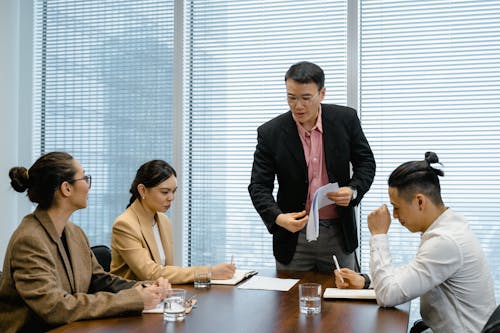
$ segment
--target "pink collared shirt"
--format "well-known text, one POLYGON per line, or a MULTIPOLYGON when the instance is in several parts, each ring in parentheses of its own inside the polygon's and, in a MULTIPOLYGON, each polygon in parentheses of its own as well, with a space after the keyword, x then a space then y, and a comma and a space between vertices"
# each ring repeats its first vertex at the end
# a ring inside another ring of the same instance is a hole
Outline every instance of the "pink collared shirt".
MULTIPOLYGON (((301 139, 308 171, 308 175, 309 185, 306 203, 306 212, 309 213, 313 197, 316 190, 329 182, 324 155, 323 143, 322 114, 321 106, 320 105, 316 123, 310 133, 298 122, 296 123, 300 139, 301 139)), ((319 210, 319 219, 332 219, 337 217, 336 205, 332 204, 319 210)))

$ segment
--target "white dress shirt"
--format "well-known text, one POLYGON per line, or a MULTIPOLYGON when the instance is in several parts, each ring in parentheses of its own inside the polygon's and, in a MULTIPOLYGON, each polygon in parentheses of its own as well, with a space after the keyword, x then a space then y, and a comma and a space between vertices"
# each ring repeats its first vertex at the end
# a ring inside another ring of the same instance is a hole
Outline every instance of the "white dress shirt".
POLYGON ((157 247, 159 251, 160 256, 162 265, 166 265, 165 253, 165 249, 164 249, 161 241, 161 237, 158 225, 157 223, 154 223, 153 227, 153 231, 157 247))
POLYGON ((387 234, 373 235, 370 240, 371 254, 370 268, 378 304, 382 306, 392 306, 400 304, 420 296, 420 311, 423 321, 435 332, 480 332, 489 317, 495 308, 495 302, 493 282, 486 258, 479 242, 470 229, 464 218, 448 208, 442 215, 438 217, 422 235, 417 255, 409 264, 396 268, 392 266, 387 234))

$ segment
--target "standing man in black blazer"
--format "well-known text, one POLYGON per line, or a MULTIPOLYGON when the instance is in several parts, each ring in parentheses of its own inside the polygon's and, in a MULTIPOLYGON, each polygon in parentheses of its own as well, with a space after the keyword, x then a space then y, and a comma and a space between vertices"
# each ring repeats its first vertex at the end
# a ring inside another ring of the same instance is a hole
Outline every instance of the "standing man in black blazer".
POLYGON ((375 160, 368 142, 362 130, 359 119, 355 110, 345 106, 322 104, 325 94, 323 69, 311 62, 300 62, 291 66, 285 76, 288 103, 291 110, 259 126, 250 184, 248 188, 254 206, 264 222, 268 230, 273 236, 273 248, 277 269, 333 271, 332 254, 336 255, 341 266, 360 271, 354 251, 358 247, 357 228, 354 210, 371 186, 375 173, 375 160), (336 203, 326 206, 319 210, 319 237, 314 241, 306 241, 306 226, 313 196, 317 188, 329 183, 336 183, 340 186, 338 192, 328 192, 327 197, 336 203), (276 201, 273 195, 275 176, 279 185, 276 201))

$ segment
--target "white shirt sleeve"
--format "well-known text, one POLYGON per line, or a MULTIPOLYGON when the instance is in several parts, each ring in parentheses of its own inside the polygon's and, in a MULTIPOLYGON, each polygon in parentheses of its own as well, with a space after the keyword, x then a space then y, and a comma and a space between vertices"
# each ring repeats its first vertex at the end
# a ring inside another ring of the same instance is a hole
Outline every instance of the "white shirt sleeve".
POLYGON ((409 264, 395 268, 392 265, 392 260, 389 248, 388 238, 387 234, 378 234, 372 236, 370 242, 371 255, 370 258, 370 267, 372 278, 372 285, 375 290, 377 301, 380 306, 392 306, 404 303, 410 300, 420 296, 440 284, 453 274, 462 264, 462 257, 460 248, 453 240, 442 235, 432 237, 422 242, 415 258, 409 264))

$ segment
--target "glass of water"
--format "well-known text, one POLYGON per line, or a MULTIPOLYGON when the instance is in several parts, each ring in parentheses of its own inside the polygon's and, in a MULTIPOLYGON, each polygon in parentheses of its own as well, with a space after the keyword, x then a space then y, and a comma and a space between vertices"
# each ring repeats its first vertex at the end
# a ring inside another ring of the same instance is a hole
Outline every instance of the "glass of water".
POLYGON ((176 289, 174 288, 169 291, 167 295, 164 299, 164 305, 163 312, 164 320, 169 321, 180 321, 184 320, 186 310, 185 306, 186 292, 184 289, 176 289))
POLYGON ((211 284, 211 271, 210 267, 200 267, 195 270, 194 275, 194 287, 197 288, 210 288, 211 284))
POLYGON ((320 284, 314 283, 304 283, 299 285, 299 302, 300 312, 306 314, 317 314, 321 312, 321 292, 322 288, 320 284))

